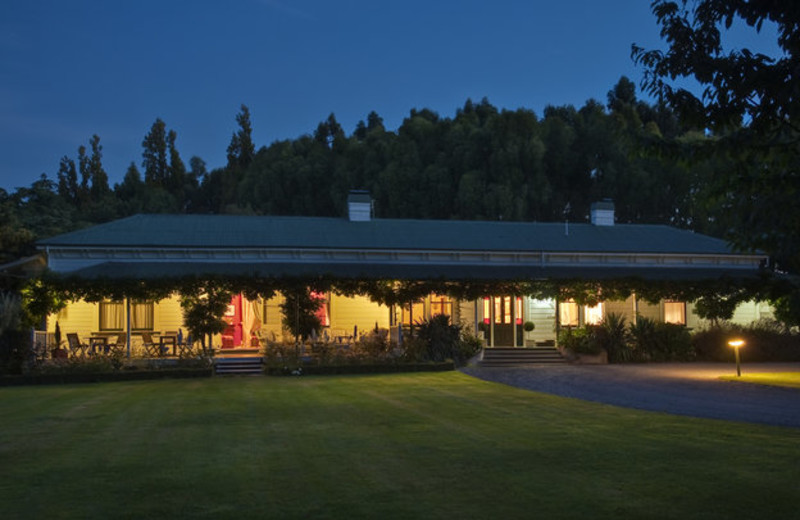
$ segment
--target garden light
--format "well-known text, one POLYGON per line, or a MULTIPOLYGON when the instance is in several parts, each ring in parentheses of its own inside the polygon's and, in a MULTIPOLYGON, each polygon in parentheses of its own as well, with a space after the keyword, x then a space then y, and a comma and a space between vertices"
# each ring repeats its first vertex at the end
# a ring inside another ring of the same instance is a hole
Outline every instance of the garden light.
POLYGON ((728 341, 728 345, 734 349, 737 373, 737 377, 741 377, 740 362, 740 355, 739 350, 745 343, 743 339, 735 338, 737 339, 732 339, 728 341))

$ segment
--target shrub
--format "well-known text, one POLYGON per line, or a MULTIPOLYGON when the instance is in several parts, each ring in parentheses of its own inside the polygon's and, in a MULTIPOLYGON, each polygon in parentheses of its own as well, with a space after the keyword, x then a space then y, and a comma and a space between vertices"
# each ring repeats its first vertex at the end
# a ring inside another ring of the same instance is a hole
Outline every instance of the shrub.
POLYGON ((450 316, 441 314, 433 317, 426 321, 420 322, 417 329, 417 335, 426 344, 426 351, 424 356, 424 360, 437 362, 451 359, 457 363, 461 360, 455 359, 459 357, 459 342, 461 335, 461 325, 450 324, 450 316))
POLYGON ((629 334, 631 345, 637 359, 645 361, 688 361, 696 358, 690 335, 687 329, 681 325, 659 322, 653 320, 646 317, 638 317, 636 323, 631 323, 629 327, 629 334))
POLYGON ((577 354, 587 354, 592 355, 599 354, 602 349, 599 344, 592 335, 590 328, 574 328, 568 327, 560 330, 558 341, 561 346, 577 354))
POLYGON ((698 359, 708 361, 729 361, 733 359, 732 349, 728 346, 727 342, 734 337, 740 337, 746 342, 741 351, 743 361, 800 361, 800 335, 783 331, 781 325, 767 321, 759 321, 747 326, 742 326, 724 322, 693 334, 691 340, 698 359))
POLYGON ((609 362, 625 362, 633 360, 634 354, 628 342, 626 325, 624 315, 613 313, 609 313, 598 326, 590 327, 590 336, 598 345, 599 349, 604 349, 608 354, 609 362))

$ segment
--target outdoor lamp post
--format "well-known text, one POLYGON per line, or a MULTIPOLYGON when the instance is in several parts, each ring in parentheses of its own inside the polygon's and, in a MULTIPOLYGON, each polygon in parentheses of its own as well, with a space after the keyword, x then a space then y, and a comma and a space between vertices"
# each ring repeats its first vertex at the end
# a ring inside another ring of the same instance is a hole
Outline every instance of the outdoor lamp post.
POLYGON ((741 377, 740 362, 740 357, 739 348, 745 344, 744 340, 736 338, 738 339, 732 339, 728 341, 728 345, 734 349, 737 373, 737 377, 741 377))

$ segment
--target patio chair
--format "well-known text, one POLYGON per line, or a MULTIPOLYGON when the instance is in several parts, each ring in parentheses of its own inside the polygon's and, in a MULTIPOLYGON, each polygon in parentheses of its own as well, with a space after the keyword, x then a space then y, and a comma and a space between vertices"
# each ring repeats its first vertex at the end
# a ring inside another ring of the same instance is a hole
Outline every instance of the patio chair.
POLYGON ((106 348, 108 354, 115 353, 123 354, 127 345, 127 333, 121 333, 117 335, 117 339, 115 343, 109 343, 106 348))
POLYGON ((81 342, 77 333, 68 333, 66 335, 69 348, 69 353, 71 357, 85 357, 86 353, 90 348, 88 344, 81 342))
POLYGON ((143 341, 143 346, 145 350, 145 354, 150 357, 159 357, 160 343, 154 342, 150 332, 142 332, 141 336, 143 341))
POLYGON ((193 356, 194 352, 193 351, 193 343, 191 334, 188 334, 184 342, 178 342, 179 356, 182 357, 188 357, 193 356))

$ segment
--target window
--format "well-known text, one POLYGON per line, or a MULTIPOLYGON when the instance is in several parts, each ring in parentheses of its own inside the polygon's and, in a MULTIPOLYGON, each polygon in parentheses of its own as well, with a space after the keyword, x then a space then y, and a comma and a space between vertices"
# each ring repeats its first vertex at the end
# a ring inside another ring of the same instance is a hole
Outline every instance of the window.
POLYGON ((402 307, 402 324, 411 326, 412 323, 418 323, 425 320, 424 307, 424 302, 420 301, 411 304, 407 304, 402 307))
POLYGON ((432 317, 441 314, 449 316, 452 316, 453 305, 452 301, 448 296, 433 294, 431 297, 430 312, 432 317))
POLYGON ((664 301, 664 322, 682 325, 686 325, 686 309, 685 302, 673 301, 664 301))
MULTIPOLYGON (((125 329, 125 309, 122 301, 104 301, 100 303, 99 329, 102 331, 121 331, 125 329)), ((154 326, 154 302, 131 301, 131 326, 132 330, 153 330, 154 326)))
POLYGON ((123 302, 119 301, 105 301, 100 302, 99 325, 99 330, 104 331, 122 331, 125 327, 125 314, 123 302))
POLYGON ((573 326, 577 327, 579 324, 579 309, 578 304, 573 301, 559 302, 559 322, 561 326, 573 326))
POLYGON ((600 324, 603 320, 603 303, 601 302, 594 306, 585 306, 584 310, 585 316, 585 323, 588 325, 596 325, 600 324))

